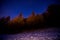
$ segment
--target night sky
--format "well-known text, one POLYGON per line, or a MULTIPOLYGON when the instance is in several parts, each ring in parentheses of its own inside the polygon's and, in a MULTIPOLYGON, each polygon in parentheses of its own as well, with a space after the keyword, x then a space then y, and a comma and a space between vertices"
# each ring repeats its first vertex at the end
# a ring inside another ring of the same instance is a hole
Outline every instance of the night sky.
POLYGON ((53 4, 59 3, 59 1, 57 0, 0 0, 0 17, 5 16, 10 16, 11 18, 11 19, 17 16, 17 14, 18 16, 20 12, 22 12, 24 17, 28 17, 31 13, 33 11, 35 11, 36 14, 41 13, 45 11, 46 11, 46 10, 48 6, 48 5, 53 4))

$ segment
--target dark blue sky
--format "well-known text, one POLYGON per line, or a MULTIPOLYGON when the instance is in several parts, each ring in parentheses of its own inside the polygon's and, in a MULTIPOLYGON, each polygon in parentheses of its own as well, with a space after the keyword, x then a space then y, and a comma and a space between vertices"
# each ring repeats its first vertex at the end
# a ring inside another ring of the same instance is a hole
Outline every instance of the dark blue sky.
POLYGON ((22 12, 25 18, 26 17, 30 15, 32 11, 35 11, 37 13, 35 14, 40 13, 41 13, 45 11, 47 9, 48 5, 53 4, 59 3, 59 1, 55 0, 0 0, 0 16, 11 16, 9 17, 13 18, 18 15, 19 15, 20 12, 22 12))

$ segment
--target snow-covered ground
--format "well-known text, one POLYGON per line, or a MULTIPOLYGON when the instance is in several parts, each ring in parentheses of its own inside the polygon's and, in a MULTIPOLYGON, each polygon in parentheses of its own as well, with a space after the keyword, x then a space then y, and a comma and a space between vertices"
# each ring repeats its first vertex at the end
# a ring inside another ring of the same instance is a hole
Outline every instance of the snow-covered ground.
POLYGON ((58 36, 59 34, 60 36, 59 30, 55 28, 50 28, 48 29, 38 30, 30 32, 25 32, 17 34, 11 35, 5 35, 3 36, 3 40, 53 40, 57 38, 58 36))

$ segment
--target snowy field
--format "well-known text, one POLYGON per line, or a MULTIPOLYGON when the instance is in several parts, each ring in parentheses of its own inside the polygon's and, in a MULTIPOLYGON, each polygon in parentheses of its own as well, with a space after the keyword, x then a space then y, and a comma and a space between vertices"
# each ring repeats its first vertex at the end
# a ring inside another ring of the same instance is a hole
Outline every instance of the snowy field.
POLYGON ((58 36, 59 34, 60 36, 59 30, 55 28, 48 28, 50 29, 38 30, 30 32, 25 32, 17 34, 11 35, 3 35, 3 40, 55 40, 58 36))

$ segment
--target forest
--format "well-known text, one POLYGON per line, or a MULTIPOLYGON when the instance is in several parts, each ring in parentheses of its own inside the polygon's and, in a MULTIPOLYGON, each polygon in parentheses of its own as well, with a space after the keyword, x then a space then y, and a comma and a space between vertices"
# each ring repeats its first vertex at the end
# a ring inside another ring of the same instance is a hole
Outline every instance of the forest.
POLYGON ((15 17, 14 19, 10 20, 10 16, 6 17, 4 17, 0 18, 0 34, 5 34, 5 33, 9 34, 10 33, 14 33, 12 34, 22 32, 28 30, 26 31, 31 30, 41 29, 45 28, 54 27, 58 28, 60 25, 60 5, 56 4, 53 4, 49 6, 48 7, 47 11, 42 13, 43 14, 35 14, 35 12, 33 10, 31 14, 28 18, 24 18, 21 12, 19 15, 20 16, 15 17))

